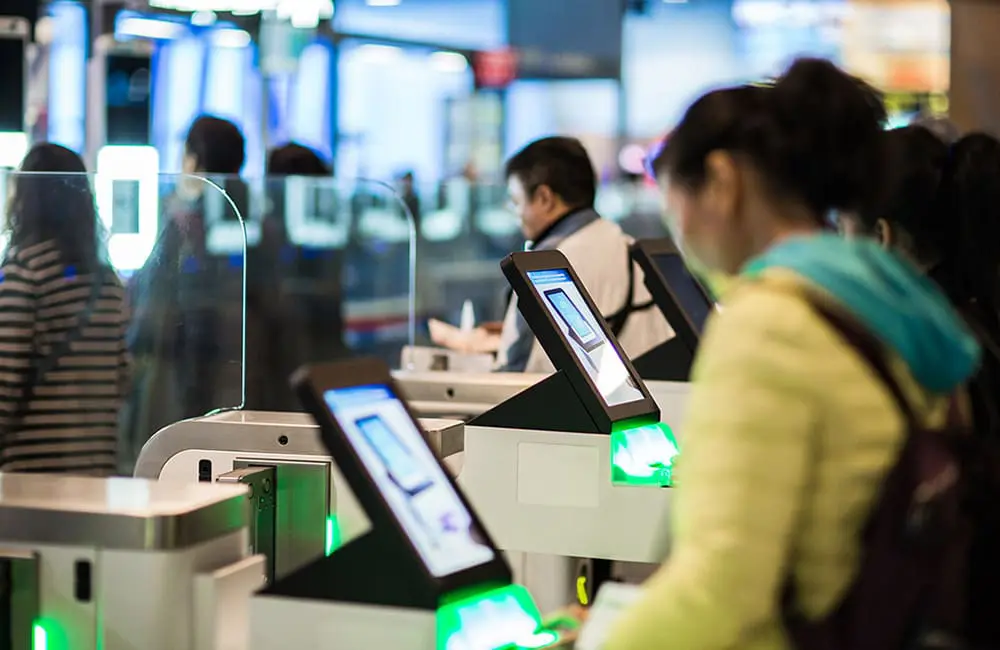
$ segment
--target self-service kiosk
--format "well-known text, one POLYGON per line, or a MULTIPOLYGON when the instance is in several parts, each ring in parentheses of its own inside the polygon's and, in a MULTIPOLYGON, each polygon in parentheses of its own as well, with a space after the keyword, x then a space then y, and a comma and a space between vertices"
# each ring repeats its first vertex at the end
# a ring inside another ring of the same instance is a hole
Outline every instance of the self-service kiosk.
MULTIPOLYGON (((660 411, 647 387, 624 353, 564 255, 554 250, 514 254, 503 260, 502 269, 517 297, 520 310, 557 372, 468 422, 465 432, 465 448, 459 480, 503 549, 533 554, 646 563, 660 562, 668 551, 667 518, 673 462, 679 448, 670 427, 661 422, 660 411)), ((561 568, 524 568, 525 580, 542 603, 541 584, 550 583, 557 590, 577 580, 571 564, 562 561, 561 568), (541 571, 545 578, 531 577, 541 571)), ((546 606, 565 597, 558 591, 544 595, 546 606)))
POLYGON ((516 373, 479 373, 424 370, 397 370, 392 374, 405 395, 412 409, 422 416, 434 416, 453 417, 467 420, 478 416, 522 391, 546 378, 546 374, 516 373))
POLYGON ((95 478, 37 474, 0 474, 0 572, 4 577, 0 592, 0 615, 9 624, 0 626, 0 647, 16 650, 216 650, 246 647, 248 640, 250 595, 264 584, 263 557, 247 554, 247 487, 204 484, 172 485, 127 478, 95 478))
MULTIPOLYGON (((338 470, 320 436, 316 422, 310 414, 232 411, 177 422, 156 433, 141 449, 134 472, 136 477, 176 484, 209 483, 216 482, 245 484, 259 498, 254 502, 250 522, 252 548, 267 559, 266 571, 270 580, 286 575, 320 555, 327 554, 365 531, 370 524, 338 470)), ((436 454, 449 453, 461 443, 463 432, 462 422, 443 420, 422 420, 422 425, 436 454)))
POLYGON ((294 380, 296 391, 317 422, 322 440, 372 525, 366 533, 272 584, 251 600, 252 650, 281 650, 292 647, 346 650, 393 648, 397 650, 539 648, 559 643, 558 633, 542 628, 539 612, 526 589, 511 583, 511 570, 464 495, 434 455, 417 422, 401 398, 386 366, 378 361, 358 360, 302 369, 294 380))
POLYGON ((709 315, 716 308, 709 293, 688 270, 680 253, 670 238, 650 240, 641 240, 633 243, 630 248, 631 257, 643 271, 645 284, 657 306, 674 329, 675 337, 665 342, 634 360, 634 365, 644 379, 672 382, 687 382, 699 341, 709 315))

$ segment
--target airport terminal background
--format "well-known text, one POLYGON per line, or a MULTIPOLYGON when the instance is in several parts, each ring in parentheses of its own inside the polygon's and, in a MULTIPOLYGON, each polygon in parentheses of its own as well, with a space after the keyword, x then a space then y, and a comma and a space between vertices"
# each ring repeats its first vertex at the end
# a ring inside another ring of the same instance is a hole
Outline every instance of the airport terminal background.
MULTIPOLYGON (((247 225, 248 303, 247 405, 291 409, 295 404, 270 396, 265 375, 280 363, 264 344, 270 316, 254 313, 264 303, 295 323, 287 338, 305 347, 296 360, 371 353, 395 364, 411 335, 410 312, 414 311, 417 341, 426 340, 424 324, 430 316, 457 324, 463 305, 470 301, 478 322, 501 320, 506 297, 497 263, 524 243, 507 206, 502 166, 505 157, 536 137, 556 133, 577 136, 588 146, 601 178, 597 210, 636 238, 664 236, 659 200, 641 170, 645 149, 700 91, 718 84, 766 79, 797 54, 827 56, 886 90, 894 124, 949 109, 951 9, 944 0, 915 0, 904 3, 852 0, 548 0, 303 0, 228 12, 225 1, 92 2, 7 0, 13 11, 33 21, 22 96, 3 87, 4 102, 24 101, 24 130, 32 141, 54 141, 84 155, 91 170, 111 179, 121 168, 109 152, 102 171, 100 154, 106 145, 147 145, 146 172, 158 172, 156 209, 119 178, 101 211, 112 232, 136 242, 114 260, 125 277, 141 267, 164 223, 163 211, 182 165, 184 134, 197 114, 215 114, 239 125, 247 140, 242 179, 214 179, 230 191, 247 225), (308 179, 300 214, 286 214, 283 182, 263 178, 266 150, 292 140, 317 150, 336 172, 330 179, 308 179), (260 235, 274 218, 285 220, 290 242, 273 255, 260 235), (412 261, 407 212, 416 222, 416 259, 412 261), (548 28, 572 4, 573 18, 558 29, 548 28)), ((206 230, 219 310, 236 313, 222 287, 240 278, 241 236, 228 201, 214 195, 206 230)), ((235 375, 218 383, 217 404, 237 403, 241 389, 235 375)), ((235 322, 228 322, 219 349, 236 340, 235 322)), ((8 61, 3 84, 18 86, 8 61)), ((232 362, 240 356, 234 348, 217 353, 232 362)))
POLYGON ((98 213, 110 236, 107 252, 126 290, 133 367, 125 405, 118 416, 123 472, 131 473, 142 443, 163 427, 215 411, 303 411, 287 380, 300 364, 371 356, 399 369, 404 347, 429 344, 429 319, 457 324, 471 312, 477 323, 502 321, 511 294, 499 261, 526 245, 508 199, 503 162, 531 140, 558 133, 582 140, 600 176, 596 210, 637 240, 666 238, 660 194, 644 168, 647 150, 704 90, 725 84, 765 81, 803 54, 830 59, 884 91, 892 127, 926 116, 947 116, 961 128, 1000 132, 1000 96, 982 89, 1000 87, 1000 58, 987 54, 1000 26, 1000 3, 983 0, 99 0, 0 0, 0 204, 6 209, 14 187, 71 188, 82 201, 92 189, 98 213), (195 118, 214 115, 237 124, 247 142, 241 173, 197 178, 183 173, 185 138, 195 118), (40 176, 16 171, 28 146, 42 142, 61 144, 84 158, 89 174, 40 176), (320 154, 331 173, 307 177, 267 176, 268 151, 292 141, 320 154), (197 222, 196 253, 171 236, 170 225, 197 222), (197 196, 200 213, 190 220, 184 197, 197 196))

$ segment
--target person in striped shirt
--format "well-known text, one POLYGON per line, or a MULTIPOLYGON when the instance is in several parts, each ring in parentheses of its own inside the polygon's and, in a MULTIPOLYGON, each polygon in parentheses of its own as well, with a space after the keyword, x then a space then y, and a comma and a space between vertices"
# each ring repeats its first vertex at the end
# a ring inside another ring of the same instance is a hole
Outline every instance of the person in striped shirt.
POLYGON ((105 257, 104 232, 97 214, 94 197, 83 161, 71 150, 52 144, 39 144, 29 151, 12 183, 5 224, 8 245, 0 274, 0 470, 7 472, 52 472, 92 475, 114 475, 116 467, 118 413, 127 387, 129 366, 125 337, 127 319, 123 285, 105 257))

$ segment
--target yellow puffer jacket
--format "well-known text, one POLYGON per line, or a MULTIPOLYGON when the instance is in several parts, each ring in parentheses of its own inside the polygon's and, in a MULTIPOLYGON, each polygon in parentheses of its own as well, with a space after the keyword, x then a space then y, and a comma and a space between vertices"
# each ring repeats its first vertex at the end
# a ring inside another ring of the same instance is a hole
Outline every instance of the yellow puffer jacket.
MULTIPOLYGON (((783 650, 788 647, 781 623, 780 596, 788 575, 794 576, 802 612, 815 618, 831 610, 843 596, 857 568, 859 531, 868 516, 881 480, 896 458, 905 426, 889 392, 857 354, 808 304, 802 291, 819 289, 791 271, 776 268, 727 290, 725 309, 710 320, 696 364, 673 505, 673 549, 669 560, 646 585, 642 599, 617 622, 603 650, 783 650)), ((944 423, 948 401, 921 388, 898 357, 892 366, 915 411, 931 426, 944 423)))

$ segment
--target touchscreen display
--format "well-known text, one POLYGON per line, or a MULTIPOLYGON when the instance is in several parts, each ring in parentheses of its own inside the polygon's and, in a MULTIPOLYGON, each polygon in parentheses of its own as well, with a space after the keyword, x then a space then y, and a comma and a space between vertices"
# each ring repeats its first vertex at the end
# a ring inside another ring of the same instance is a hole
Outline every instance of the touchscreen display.
POLYGON ((20 132, 24 131, 26 83, 25 78, 25 41, 20 38, 0 38, 0 92, 0 132, 20 132))
POLYGON ((330 390, 323 395, 327 405, 359 457, 372 481, 420 556, 432 576, 442 578, 495 560, 495 551, 485 541, 474 520, 402 404, 387 386, 374 385, 330 390))
POLYGON ((552 269, 539 271, 528 271, 528 278, 559 327, 560 332, 565 337, 607 406, 611 407, 642 400, 643 396, 636 382, 598 324, 598 316, 591 312, 567 269, 552 269))
POLYGON ((678 302, 680 307, 687 315, 695 329, 697 334, 701 334, 707 319, 713 308, 711 302, 695 279, 687 269, 681 256, 673 253, 653 256, 653 260, 662 277, 678 302))

